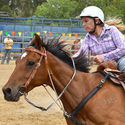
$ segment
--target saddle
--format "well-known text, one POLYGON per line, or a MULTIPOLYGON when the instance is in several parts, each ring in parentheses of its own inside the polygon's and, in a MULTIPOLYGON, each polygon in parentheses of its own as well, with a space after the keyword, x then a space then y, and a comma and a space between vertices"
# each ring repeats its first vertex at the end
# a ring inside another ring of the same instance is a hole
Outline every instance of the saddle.
POLYGON ((111 61, 104 62, 100 64, 97 68, 97 71, 103 70, 105 73, 109 74, 109 78, 115 85, 119 85, 123 87, 125 90, 125 72, 123 72, 119 70, 118 69, 117 62, 113 61, 114 60, 109 60, 111 61))

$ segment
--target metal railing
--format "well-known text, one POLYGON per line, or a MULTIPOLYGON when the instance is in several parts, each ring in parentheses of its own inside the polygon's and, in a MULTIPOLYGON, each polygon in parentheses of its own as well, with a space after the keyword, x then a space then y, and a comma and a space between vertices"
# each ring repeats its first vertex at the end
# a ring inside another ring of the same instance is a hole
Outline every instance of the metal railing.
POLYGON ((42 17, 34 17, 34 16, 30 18, 13 17, 0 17, 0 30, 5 30, 22 31, 33 31, 37 32, 38 31, 42 31, 47 30, 48 32, 51 31, 49 32, 60 31, 61 33, 64 32, 85 32, 84 28, 82 26, 81 20, 76 18, 62 19, 50 19, 42 17))

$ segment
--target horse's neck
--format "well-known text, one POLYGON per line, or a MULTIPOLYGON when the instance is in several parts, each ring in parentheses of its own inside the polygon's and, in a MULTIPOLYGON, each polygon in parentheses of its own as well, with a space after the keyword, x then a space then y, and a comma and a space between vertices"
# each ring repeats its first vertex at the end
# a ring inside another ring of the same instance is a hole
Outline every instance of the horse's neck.
POLYGON ((56 84, 59 88, 61 83, 62 88, 64 88, 71 78, 73 74, 73 69, 69 66, 56 57, 54 56, 50 53, 49 52, 50 56, 48 56, 48 67, 50 71, 51 72, 52 72, 53 79, 56 83, 56 84))
MULTIPOLYGON (((56 57, 51 54, 50 55, 49 57, 48 55, 48 61, 49 69, 51 70, 52 74, 52 78, 54 82, 55 87, 58 94, 60 94, 68 83, 72 77, 73 73, 73 69, 69 66, 60 60, 56 57)), ((77 71, 77 73, 75 77, 71 83, 66 90, 61 98, 62 101, 66 110, 67 108, 69 112, 73 110, 71 109, 74 109, 81 100, 82 97, 83 99, 84 94, 83 94, 87 86, 84 86, 83 80, 84 81, 86 77, 86 74, 82 73, 81 73, 77 71)))

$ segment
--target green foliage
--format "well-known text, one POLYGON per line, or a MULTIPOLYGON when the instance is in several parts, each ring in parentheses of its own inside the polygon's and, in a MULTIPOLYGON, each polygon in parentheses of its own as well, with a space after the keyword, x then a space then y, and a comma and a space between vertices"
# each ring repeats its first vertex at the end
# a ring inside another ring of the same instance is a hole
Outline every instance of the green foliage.
POLYGON ((121 17, 125 24, 125 0, 1 0, 0 5, 0 10, 8 11, 8 12, 11 16, 26 17, 32 17, 33 15, 38 16, 42 16, 46 18, 60 18, 67 19, 71 17, 75 17, 79 15, 85 6, 94 5, 99 7, 104 11, 105 17, 121 17))
POLYGON ((75 17, 79 15, 83 9, 83 8, 87 6, 94 5, 99 7, 104 11, 105 17, 121 17, 125 23, 125 0, 47 0, 49 1, 38 6, 35 12, 35 15, 38 16, 42 16, 48 18, 64 18, 64 19, 66 18, 75 17))
POLYGON ((0 11, 2 7, 6 5, 9 5, 9 0, 0 0, 0 11))
POLYGON ((118 17, 122 18, 122 19, 124 22, 125 24, 125 0, 86 0, 85 2, 86 6, 93 5, 100 7, 103 11, 106 19, 107 16, 108 17, 118 17))
POLYGON ((1 8, 1 11, 9 12, 7 13, 11 16, 13 16, 11 8, 7 5, 3 5, 1 8))
POLYGON ((10 0, 11 2, 10 1, 10 6, 12 10, 14 15, 20 17, 28 17, 32 16, 35 11, 35 10, 37 6, 42 4, 42 3, 47 1, 45 0, 10 0))
POLYGON ((105 15, 105 17, 118 17, 118 18, 123 16, 122 12, 120 11, 122 10, 120 10, 114 6, 112 5, 105 7, 104 11, 105 15))
POLYGON ((78 2, 69 0, 49 0, 48 2, 44 3, 40 6, 37 7, 35 14, 37 16, 43 16, 49 18, 62 18, 66 19, 67 18, 76 16, 76 13, 78 5, 79 5, 78 2))

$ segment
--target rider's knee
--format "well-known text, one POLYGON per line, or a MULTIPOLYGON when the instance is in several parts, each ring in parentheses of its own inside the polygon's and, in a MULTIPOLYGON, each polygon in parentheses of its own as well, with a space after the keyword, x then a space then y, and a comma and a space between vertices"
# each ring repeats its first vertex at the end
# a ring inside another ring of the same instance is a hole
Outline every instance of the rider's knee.
POLYGON ((118 61, 118 70, 125 72, 125 56, 121 57, 118 61))

